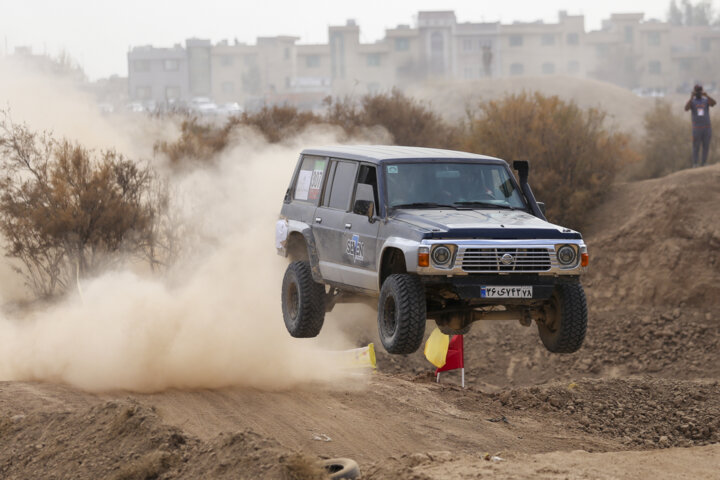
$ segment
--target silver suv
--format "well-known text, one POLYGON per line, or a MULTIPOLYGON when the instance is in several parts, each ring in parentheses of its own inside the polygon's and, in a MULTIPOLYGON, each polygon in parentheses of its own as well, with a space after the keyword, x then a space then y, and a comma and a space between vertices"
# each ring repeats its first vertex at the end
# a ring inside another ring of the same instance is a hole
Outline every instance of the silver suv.
POLYGON ((580 278, 588 262, 587 248, 580 233, 546 222, 543 204, 536 201, 528 182, 528 161, 514 161, 519 183, 505 160, 463 152, 421 148, 385 146, 345 146, 303 150, 285 197, 276 229, 276 248, 290 260, 282 283, 282 308, 285 325, 293 337, 313 337, 319 334, 326 314, 338 303, 365 302, 377 307, 379 336, 388 353, 408 354, 417 350, 422 342, 427 319, 434 320, 442 331, 449 334, 465 334, 473 322, 481 320, 515 320, 528 327, 535 320, 543 344, 554 353, 575 353, 583 344, 587 323, 587 305, 580 278))

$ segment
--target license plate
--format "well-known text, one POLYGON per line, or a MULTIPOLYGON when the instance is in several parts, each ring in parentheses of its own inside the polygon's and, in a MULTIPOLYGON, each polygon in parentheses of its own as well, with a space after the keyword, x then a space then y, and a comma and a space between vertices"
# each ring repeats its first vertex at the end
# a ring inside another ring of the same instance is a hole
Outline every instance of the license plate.
POLYGON ((533 298, 533 286, 483 286, 481 289, 481 298, 533 298))

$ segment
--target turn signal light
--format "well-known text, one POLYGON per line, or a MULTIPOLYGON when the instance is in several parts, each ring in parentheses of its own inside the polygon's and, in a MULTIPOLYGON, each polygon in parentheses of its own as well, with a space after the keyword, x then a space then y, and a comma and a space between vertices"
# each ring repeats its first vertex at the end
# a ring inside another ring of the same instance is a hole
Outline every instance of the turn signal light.
POLYGON ((587 267, 589 263, 589 254, 587 253, 582 253, 581 256, 581 266, 583 267, 587 267))
POLYGON ((430 261, 429 248, 425 247, 421 247, 418 251, 418 266, 421 267, 429 267, 430 263, 430 261))

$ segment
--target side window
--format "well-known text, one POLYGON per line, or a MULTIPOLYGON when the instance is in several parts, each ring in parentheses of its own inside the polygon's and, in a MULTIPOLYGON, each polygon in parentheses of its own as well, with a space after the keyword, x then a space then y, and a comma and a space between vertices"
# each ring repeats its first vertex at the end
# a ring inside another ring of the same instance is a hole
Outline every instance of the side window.
POLYGON ((373 190, 375 206, 376 212, 379 204, 378 201, 378 195, 377 178, 376 167, 369 165, 361 165, 359 171, 357 183, 360 184, 367 184, 372 186, 373 190))
POLYGON ((325 172, 327 168, 328 162, 326 158, 314 156, 304 156, 295 184, 292 197, 296 200, 317 205, 322 189, 325 172))
POLYGON ((341 161, 337 163, 330 193, 328 205, 331 208, 343 210, 347 211, 349 208, 350 200, 353 193, 358 163, 341 161))

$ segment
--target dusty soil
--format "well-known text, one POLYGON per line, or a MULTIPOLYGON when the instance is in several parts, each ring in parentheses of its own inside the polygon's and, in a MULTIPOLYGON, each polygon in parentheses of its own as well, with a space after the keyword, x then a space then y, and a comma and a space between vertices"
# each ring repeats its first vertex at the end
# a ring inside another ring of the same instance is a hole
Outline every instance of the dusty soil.
MULTIPOLYGON (((323 478, 315 461, 329 457, 352 457, 360 463, 364 478, 444 479, 449 478, 716 478, 720 467, 720 282, 717 261, 720 233, 717 186, 720 179, 720 165, 679 173, 658 180, 618 185, 593 215, 595 221, 586 235, 593 260, 585 282, 590 306, 590 325, 585 346, 576 355, 548 355, 538 338, 536 329, 505 322, 475 325, 465 341, 468 388, 460 389, 457 375, 449 372, 438 385, 422 354, 391 357, 378 350, 379 374, 334 385, 315 385, 275 392, 236 388, 207 391, 170 391, 145 395, 120 392, 91 395, 63 385, 15 382, 0 383, 0 478, 113 478, 120 479, 221 478, 323 478)), ((330 319, 363 343, 376 340, 372 310, 353 310, 352 316, 341 308, 330 319)))

